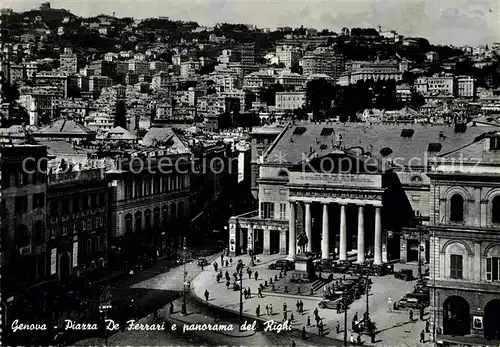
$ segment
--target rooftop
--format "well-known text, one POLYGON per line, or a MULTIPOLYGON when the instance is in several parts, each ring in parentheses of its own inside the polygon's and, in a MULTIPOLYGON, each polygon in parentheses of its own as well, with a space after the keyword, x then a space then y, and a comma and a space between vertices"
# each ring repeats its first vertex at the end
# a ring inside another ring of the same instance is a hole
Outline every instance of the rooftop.
POLYGON ((265 154, 265 163, 299 163, 305 158, 320 157, 339 149, 350 149, 357 148, 361 151, 369 152, 374 159, 382 160, 380 152, 382 148, 390 148, 392 152, 384 157, 385 161, 391 159, 399 164, 408 165, 409 159, 413 160, 410 164, 420 166, 429 157, 457 149, 473 142, 475 138, 485 132, 481 127, 468 127, 465 133, 455 133, 453 126, 439 125, 439 126, 407 124, 375 124, 369 125, 365 123, 300 123, 293 125, 289 124, 265 154), (435 153, 427 153, 430 144, 441 143, 440 151, 435 153), (403 137, 401 135, 410 133, 412 135, 403 137), (403 129, 411 129, 412 131, 403 132, 403 129))

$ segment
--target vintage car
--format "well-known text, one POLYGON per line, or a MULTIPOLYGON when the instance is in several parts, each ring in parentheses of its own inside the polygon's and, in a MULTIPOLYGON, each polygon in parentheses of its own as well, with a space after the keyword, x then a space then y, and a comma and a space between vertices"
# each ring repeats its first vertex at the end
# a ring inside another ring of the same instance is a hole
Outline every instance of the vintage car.
POLYGON ((413 293, 407 293, 407 294, 394 304, 394 308, 397 309, 419 309, 427 307, 429 304, 429 298, 426 296, 413 293))
POLYGON ((315 271, 320 272, 333 272, 335 268, 335 264, 332 260, 328 259, 322 259, 314 262, 314 265, 315 271))
POLYGON ((341 297, 334 300, 323 300, 319 302, 318 306, 322 309, 337 309, 337 305, 339 304, 342 311, 343 310, 344 302, 345 301, 341 297))
POLYGON ((208 260, 205 258, 198 258, 197 263, 198 266, 208 266, 209 264, 208 260))
POLYGON ((348 272, 351 267, 351 263, 348 261, 343 260, 339 260, 335 265, 335 267, 334 271, 337 273, 348 273, 348 272))
POLYGON ((293 270, 295 267, 295 263, 289 260, 278 260, 274 263, 270 264, 268 268, 274 270, 274 269, 283 270, 293 270))
POLYGON ((394 275, 396 279, 402 279, 400 280, 410 281, 414 279, 413 274, 413 270, 411 269, 402 269, 398 271, 400 272, 396 272, 394 275))

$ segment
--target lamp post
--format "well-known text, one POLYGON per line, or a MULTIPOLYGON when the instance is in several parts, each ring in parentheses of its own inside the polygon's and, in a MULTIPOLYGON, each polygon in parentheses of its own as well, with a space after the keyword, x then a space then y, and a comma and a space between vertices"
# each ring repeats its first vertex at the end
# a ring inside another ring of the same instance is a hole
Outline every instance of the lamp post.
POLYGON ((107 346, 108 342, 108 338, 106 325, 107 317, 108 310, 112 308, 112 306, 110 302, 108 301, 99 305, 99 311, 102 313, 104 313, 104 328, 105 342, 105 346, 107 346))
POLYGON ((183 269, 184 273, 183 278, 183 301, 181 309, 181 314, 183 315, 187 315, 186 300, 186 239, 184 236, 183 241, 183 269))
POLYGON ((347 321, 348 317, 347 316, 347 293, 345 290, 343 293, 344 315, 344 347, 346 347, 348 346, 347 341, 347 330, 348 326, 347 321))
POLYGON ((365 323, 365 333, 369 334, 370 332, 371 334, 371 321, 369 313, 369 295, 370 285, 369 281, 370 281, 369 277, 369 273, 370 272, 366 271, 366 304, 365 323))
POLYGON ((240 267, 239 275, 240 277, 240 300, 239 319, 239 329, 241 332, 241 328, 243 323, 243 298, 242 293, 243 295, 242 285, 243 271, 243 267, 240 267))

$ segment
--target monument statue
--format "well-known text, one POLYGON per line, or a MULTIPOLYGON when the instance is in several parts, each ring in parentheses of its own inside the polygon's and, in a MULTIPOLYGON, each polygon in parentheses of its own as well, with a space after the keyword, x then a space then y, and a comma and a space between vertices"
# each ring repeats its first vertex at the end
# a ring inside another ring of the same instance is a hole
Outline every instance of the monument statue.
POLYGON ((302 233, 298 235, 297 239, 298 241, 298 245, 300 250, 302 254, 305 253, 305 249, 307 244, 308 244, 308 239, 305 233, 303 231, 302 233))

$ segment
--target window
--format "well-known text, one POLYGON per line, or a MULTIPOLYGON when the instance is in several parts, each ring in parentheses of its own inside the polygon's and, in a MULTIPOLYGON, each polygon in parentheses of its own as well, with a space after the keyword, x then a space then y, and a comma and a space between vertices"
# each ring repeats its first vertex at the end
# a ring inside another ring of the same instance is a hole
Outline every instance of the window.
POLYGON ((100 193, 99 196, 99 206, 104 207, 106 204, 105 195, 104 193, 100 193))
POLYGON ((463 198, 460 194, 455 194, 451 197, 450 202, 450 221, 455 222, 462 222, 463 220, 464 199, 463 198))
POLYGON ((495 196, 492 201, 492 223, 500 223, 500 196, 495 196))
POLYGON ((284 203, 280 203, 280 218, 281 220, 285 220, 286 218, 286 205, 288 204, 284 203))
POLYGON ((137 180, 135 183, 135 198, 140 197, 142 197, 142 182, 141 180, 137 180))
POLYGON ((164 177, 163 179, 162 177, 162 192, 167 192, 168 190, 168 185, 169 179, 168 177, 164 177))
POLYGON ((42 208, 45 206, 45 195, 44 193, 40 193, 38 194, 34 194, 33 197, 33 209, 42 208))
POLYGON ((91 200, 91 209, 96 209, 98 205, 97 200, 97 196, 96 194, 92 194, 90 198, 91 200))
POLYGON ((16 186, 20 187, 28 184, 28 174, 26 173, 21 172, 17 174, 16 179, 16 186))
POLYGON ((125 186, 125 199, 131 199, 133 196, 133 187, 132 183, 127 183, 125 186))
POLYGON ((78 213, 80 209, 80 198, 78 197, 74 198, 73 199, 73 211, 74 213, 78 213))
POLYGON ((154 179, 153 177, 153 194, 158 194, 160 191, 160 179, 159 177, 155 177, 154 179))
POLYGON ((490 139, 490 150, 500 150, 500 137, 493 137, 491 138, 490 139))
POLYGON ((463 278, 463 256, 461 255, 451 254, 450 257, 450 277, 452 278, 459 279, 463 278))
POLYGON ((83 212, 87 211, 89 207, 88 202, 89 204, 88 199, 88 195, 84 195, 82 198, 82 202, 81 207, 83 212))
POLYGON ((144 195, 146 196, 151 195, 151 179, 145 179, 144 182, 144 195))
POLYGON ((132 216, 131 214, 127 214, 125 217, 125 229, 126 233, 128 233, 132 232, 132 216))
POLYGON ((272 219, 274 218, 274 203, 267 202, 263 202, 262 204, 261 202, 261 209, 260 214, 261 212, 261 218, 272 219))
POLYGON ((62 203, 62 214, 65 215, 69 215, 70 213, 70 208, 69 201, 68 199, 64 199, 62 203))
POLYGON ((488 257, 490 258, 486 258, 486 280, 489 281, 500 281, 500 257, 488 257))
POLYGON ((21 196, 15 198, 15 213, 26 213, 28 209, 28 200, 27 196, 21 196))
POLYGON ((43 227, 43 222, 39 220, 37 220, 34 224, 34 235, 35 241, 36 243, 40 243, 43 242, 45 237, 43 227))

